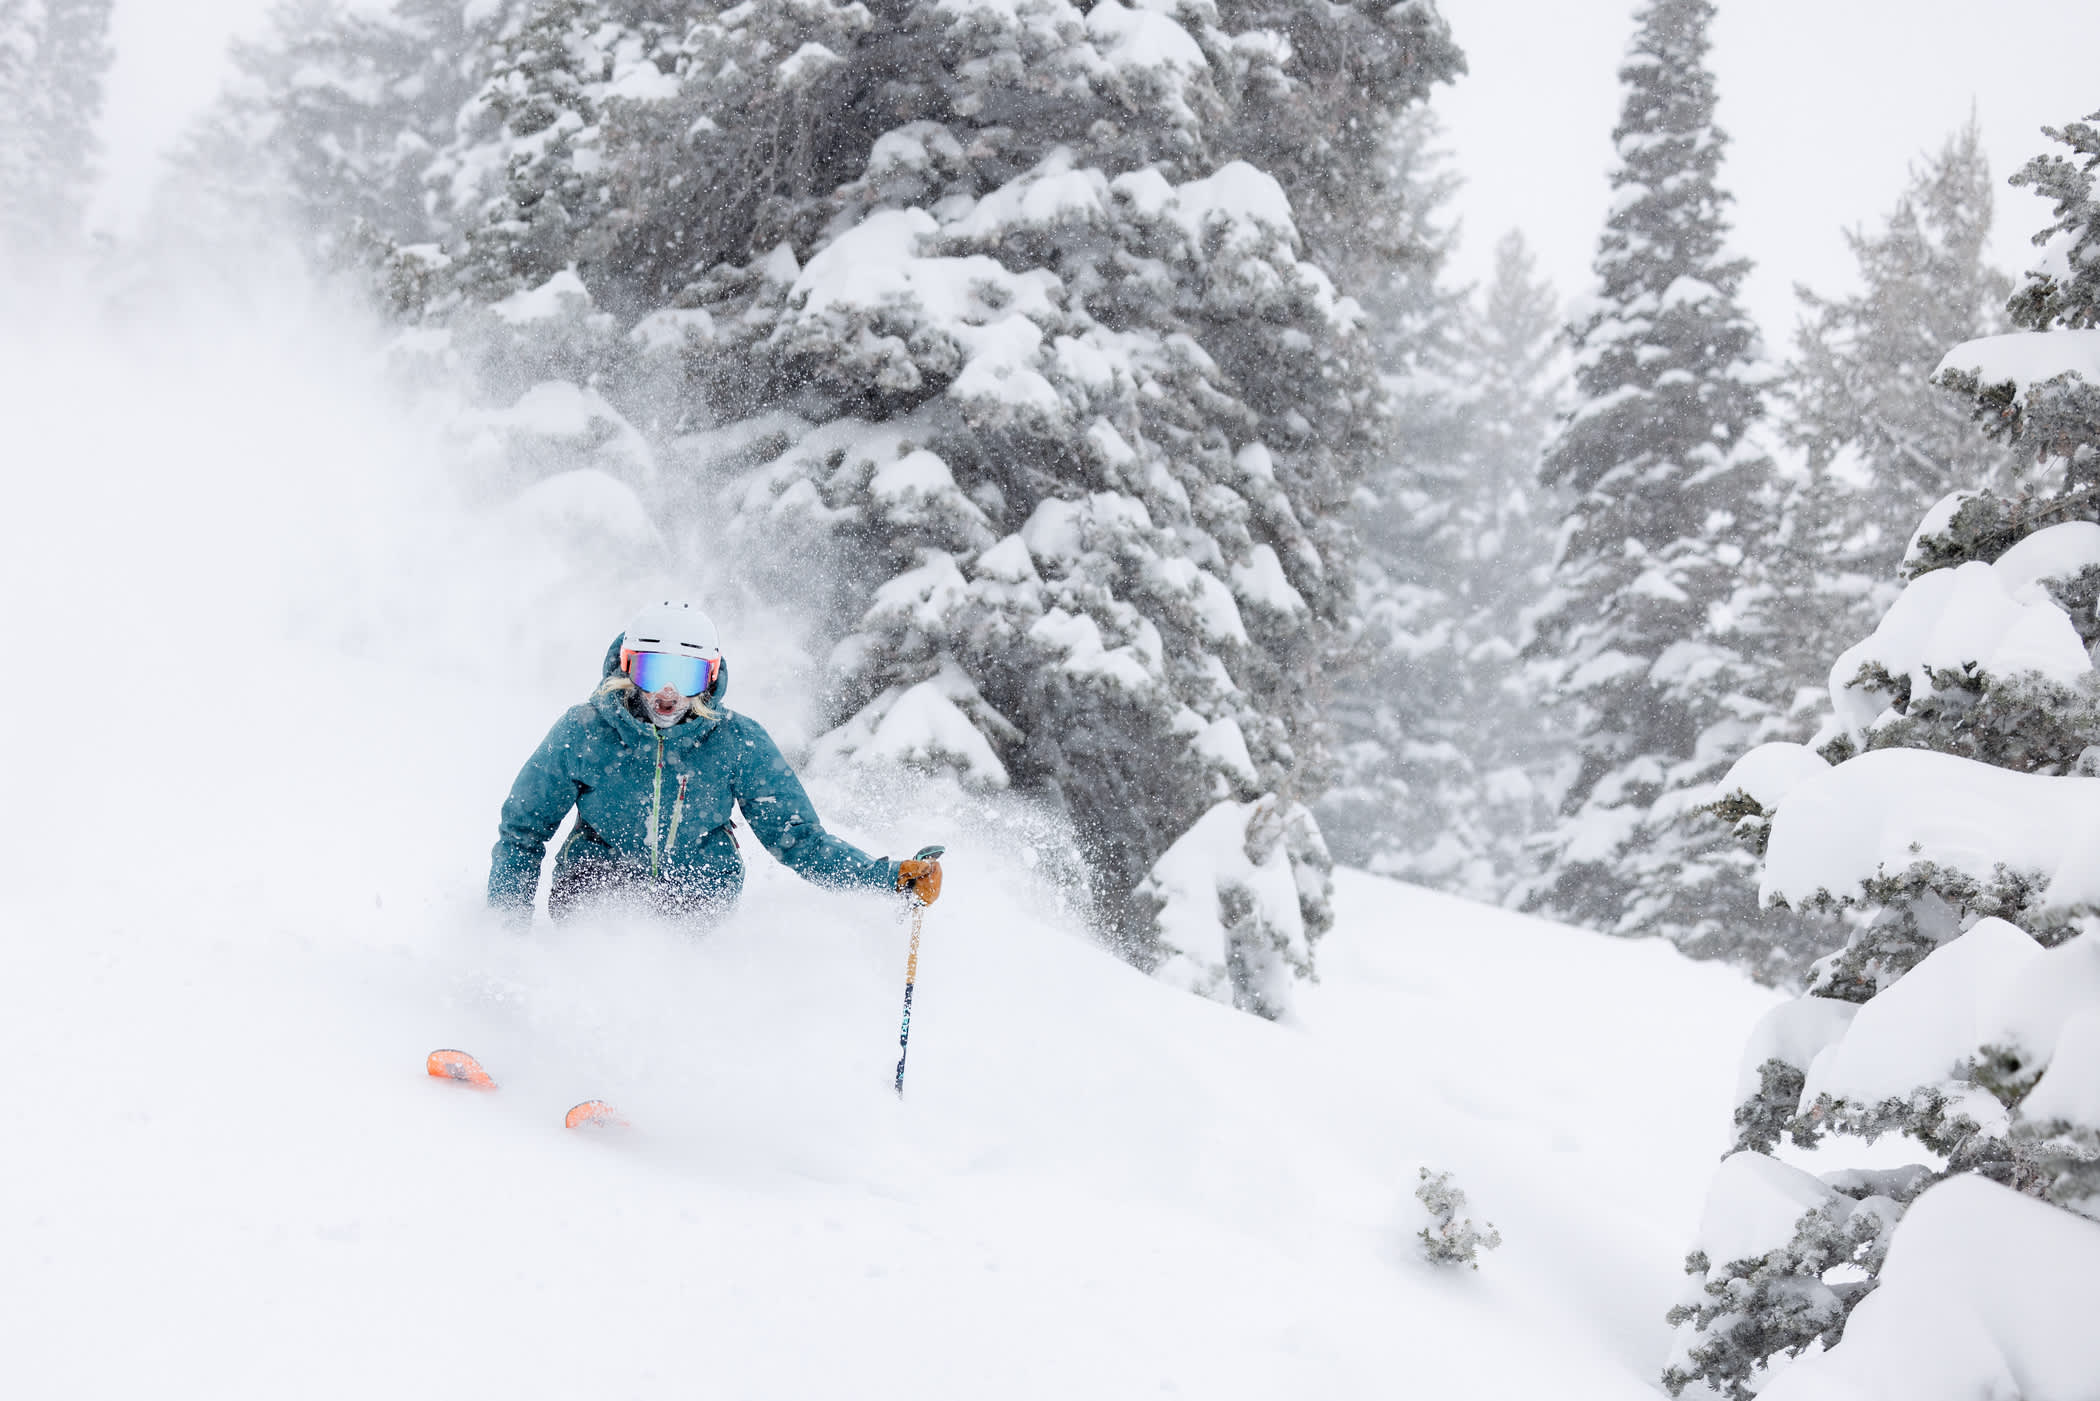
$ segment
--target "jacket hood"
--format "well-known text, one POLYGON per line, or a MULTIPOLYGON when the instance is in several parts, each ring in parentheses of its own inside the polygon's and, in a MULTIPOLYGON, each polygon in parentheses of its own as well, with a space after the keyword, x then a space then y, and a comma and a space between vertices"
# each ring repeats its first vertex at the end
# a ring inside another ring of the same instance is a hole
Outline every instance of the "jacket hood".
MULTIPOLYGON (((620 656, 626 636, 624 632, 614 638, 605 656, 601 672, 601 682, 620 671, 620 656)), ((725 655, 720 664, 715 685, 708 698, 710 704, 720 709, 728 686, 728 667, 725 655)))

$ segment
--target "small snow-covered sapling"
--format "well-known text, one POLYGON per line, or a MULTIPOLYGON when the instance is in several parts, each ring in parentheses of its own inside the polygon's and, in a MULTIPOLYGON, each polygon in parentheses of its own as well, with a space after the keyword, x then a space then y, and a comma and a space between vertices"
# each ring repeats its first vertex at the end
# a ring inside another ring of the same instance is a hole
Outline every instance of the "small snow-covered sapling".
POLYGON ((1421 1180, 1414 1193, 1433 1217, 1432 1225, 1418 1232, 1427 1259, 1434 1264, 1466 1264, 1477 1270, 1479 1251, 1496 1249, 1502 1243, 1500 1235, 1491 1222, 1478 1229, 1471 1220, 1459 1217, 1466 1205, 1466 1194, 1455 1183, 1450 1172, 1432 1172, 1424 1166, 1420 1171, 1421 1180))

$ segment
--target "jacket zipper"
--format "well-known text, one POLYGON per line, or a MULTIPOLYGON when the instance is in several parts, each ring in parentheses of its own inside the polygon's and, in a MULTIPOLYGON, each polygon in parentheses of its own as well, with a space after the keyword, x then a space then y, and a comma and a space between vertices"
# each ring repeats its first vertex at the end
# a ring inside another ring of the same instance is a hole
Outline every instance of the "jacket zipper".
POLYGON ((691 774, 681 774, 678 778, 676 795, 674 801, 669 828, 664 845, 664 856, 666 864, 675 844, 683 813, 683 806, 691 774))
POLYGON ((664 746, 662 731, 658 728, 655 735, 656 745, 656 759, 651 808, 645 832, 651 855, 651 880, 661 880, 658 837, 660 830, 661 802, 664 762, 664 746))

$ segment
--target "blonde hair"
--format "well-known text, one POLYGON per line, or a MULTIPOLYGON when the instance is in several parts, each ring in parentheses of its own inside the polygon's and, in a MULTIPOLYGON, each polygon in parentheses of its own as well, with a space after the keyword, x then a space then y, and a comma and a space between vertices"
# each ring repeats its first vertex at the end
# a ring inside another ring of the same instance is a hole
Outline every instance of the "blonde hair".
MULTIPOLYGON (((594 692, 594 696, 619 694, 630 692, 639 693, 639 689, 631 677, 624 673, 616 671, 607 676, 594 692)), ((705 719, 720 719, 722 713, 709 704, 705 695, 689 697, 688 703, 690 716, 705 719)))

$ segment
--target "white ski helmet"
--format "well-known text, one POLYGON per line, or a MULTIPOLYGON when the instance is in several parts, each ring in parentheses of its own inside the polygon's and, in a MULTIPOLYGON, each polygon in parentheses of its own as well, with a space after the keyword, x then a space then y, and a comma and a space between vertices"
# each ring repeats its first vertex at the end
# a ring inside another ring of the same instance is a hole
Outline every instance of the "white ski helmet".
POLYGON ((716 628, 710 617, 696 605, 680 601, 665 601, 644 607, 627 626, 622 643, 623 654, 639 651, 661 652, 718 662, 722 657, 716 628))

